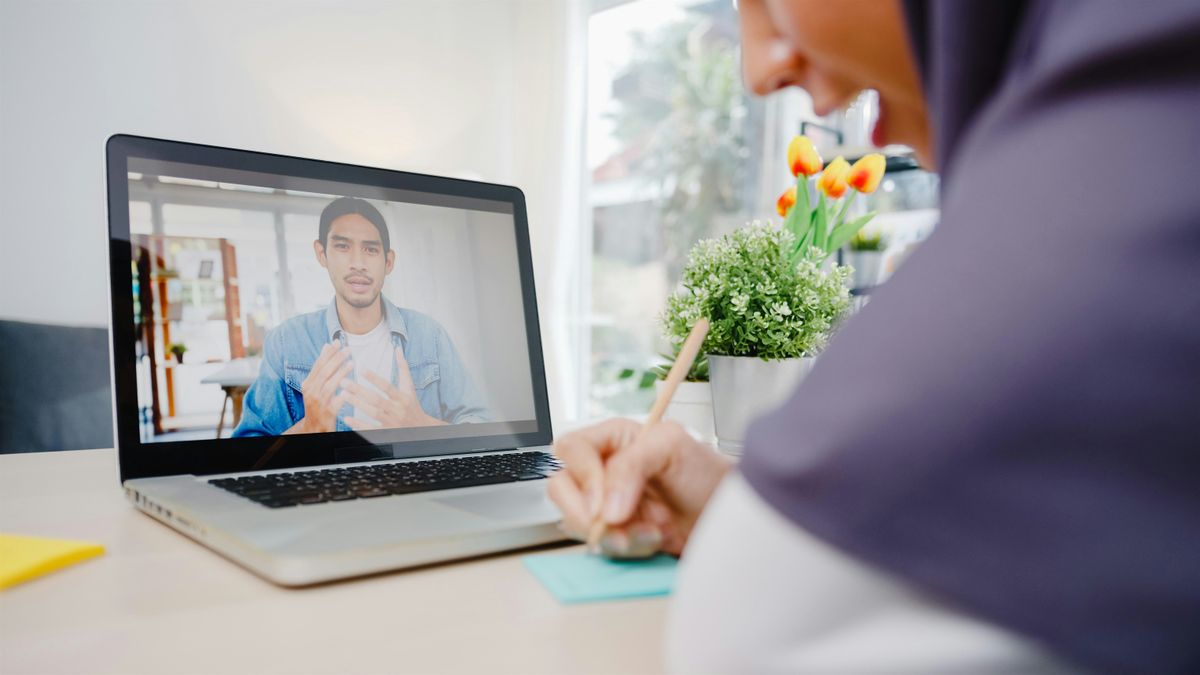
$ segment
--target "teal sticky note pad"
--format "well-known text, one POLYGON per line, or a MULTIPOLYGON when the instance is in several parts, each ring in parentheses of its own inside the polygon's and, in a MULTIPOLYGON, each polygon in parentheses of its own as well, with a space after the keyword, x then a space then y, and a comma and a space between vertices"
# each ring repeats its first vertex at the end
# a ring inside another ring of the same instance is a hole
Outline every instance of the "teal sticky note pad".
POLYGON ((621 561, 584 553, 580 554, 558 554, 527 556, 523 558, 524 564, 539 581, 563 604, 668 595, 673 587, 676 573, 677 559, 663 554, 649 559, 621 561))

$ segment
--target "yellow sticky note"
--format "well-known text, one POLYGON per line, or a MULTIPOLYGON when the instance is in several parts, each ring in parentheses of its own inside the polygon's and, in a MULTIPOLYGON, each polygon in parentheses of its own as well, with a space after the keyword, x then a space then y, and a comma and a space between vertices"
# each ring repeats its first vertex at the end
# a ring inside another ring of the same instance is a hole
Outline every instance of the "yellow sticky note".
POLYGON ((7 534, 0 534, 0 589, 4 589, 104 553, 104 546, 95 543, 7 534))

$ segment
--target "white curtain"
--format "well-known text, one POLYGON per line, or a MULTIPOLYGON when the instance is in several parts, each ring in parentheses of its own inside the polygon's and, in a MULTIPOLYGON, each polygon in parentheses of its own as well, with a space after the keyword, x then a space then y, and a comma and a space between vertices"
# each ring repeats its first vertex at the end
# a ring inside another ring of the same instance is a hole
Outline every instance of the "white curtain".
POLYGON ((560 424, 578 421, 584 413, 586 370, 588 366, 588 336, 583 319, 588 294, 587 273, 590 266, 590 211, 585 204, 586 174, 583 125, 585 116, 587 4, 584 0, 530 1, 519 3, 513 34, 518 37, 514 61, 516 89, 513 99, 514 133, 512 180, 526 192, 543 340, 553 419, 560 424))

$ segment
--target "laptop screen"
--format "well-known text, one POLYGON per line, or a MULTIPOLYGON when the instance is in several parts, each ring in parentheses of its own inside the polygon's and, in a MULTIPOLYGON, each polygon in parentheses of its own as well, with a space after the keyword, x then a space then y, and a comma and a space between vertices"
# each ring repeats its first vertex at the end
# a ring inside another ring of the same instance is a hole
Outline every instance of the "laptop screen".
POLYGON ((128 284, 113 293, 131 304, 114 302, 114 325, 130 342, 113 346, 118 378, 117 421, 124 470, 126 444, 139 457, 160 448, 208 449, 218 459, 185 469, 193 473, 329 463, 490 449, 549 436, 540 345, 529 329, 537 327, 523 202, 514 188, 291 158, 130 138, 115 152, 110 142, 110 200, 115 176, 123 183, 124 215, 110 203, 114 251, 124 247, 128 284))

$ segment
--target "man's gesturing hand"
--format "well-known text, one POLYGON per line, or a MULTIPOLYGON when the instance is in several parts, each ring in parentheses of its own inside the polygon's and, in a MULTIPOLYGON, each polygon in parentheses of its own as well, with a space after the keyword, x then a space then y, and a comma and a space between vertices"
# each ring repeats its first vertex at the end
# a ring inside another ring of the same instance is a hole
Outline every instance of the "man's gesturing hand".
POLYGON ((672 422, 660 422, 641 435, 642 426, 632 420, 614 419, 564 436, 555 443, 554 450, 567 467, 550 478, 549 495, 563 514, 563 529, 574 538, 585 540, 594 515, 599 515, 608 525, 607 533, 599 544, 606 553, 615 557, 640 557, 659 550, 674 554, 681 553, 696 521, 712 493, 730 466, 729 462, 693 438, 679 425, 672 422))
POLYGON ((343 379, 351 372, 353 365, 349 359, 349 350, 343 349, 339 343, 328 343, 322 349, 317 359, 301 387, 305 410, 304 417, 284 433, 314 433, 335 431, 338 411, 347 399, 347 392, 338 393, 338 389, 343 379))
POLYGON ((397 386, 393 386, 388 382, 374 373, 362 371, 366 379, 382 393, 377 393, 357 382, 349 381, 343 385, 349 394, 348 401, 355 407, 355 416, 345 418, 346 424, 356 430, 441 425, 446 423, 426 414, 420 405, 403 349, 397 346, 395 353, 397 372, 397 386))

